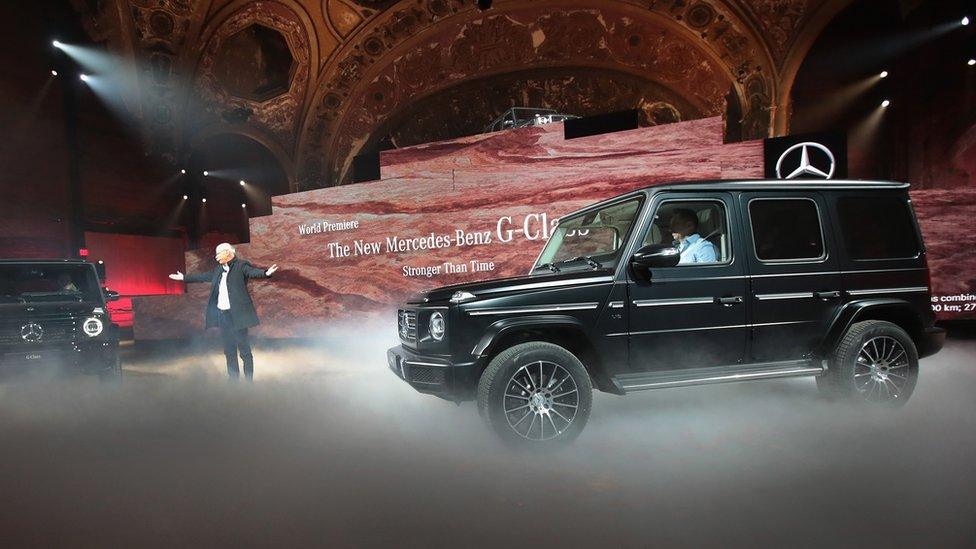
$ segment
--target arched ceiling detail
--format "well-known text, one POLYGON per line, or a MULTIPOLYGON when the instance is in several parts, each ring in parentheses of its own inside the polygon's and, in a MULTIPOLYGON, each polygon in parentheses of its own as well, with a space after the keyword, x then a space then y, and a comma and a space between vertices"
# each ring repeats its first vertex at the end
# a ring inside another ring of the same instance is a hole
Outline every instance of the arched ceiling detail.
MULTIPOLYGON (((366 148, 382 143, 401 147, 479 133, 491 119, 490 113, 500 113, 514 105, 533 105, 583 115, 639 107, 642 126, 700 118, 706 114, 701 107, 688 101, 678 93, 633 74, 595 67, 554 67, 542 69, 535 68, 471 80, 430 93, 398 108, 394 105, 385 121, 371 132, 366 148), (486 113, 484 118, 472 117, 469 113, 486 113)), ((376 101, 367 95, 367 101, 376 101)), ((722 113, 706 111, 713 115, 722 113)))
POLYGON ((312 83, 313 59, 307 30, 298 14, 282 2, 246 3, 212 28, 198 62, 193 84, 184 109, 186 116, 184 132, 188 139, 202 130, 216 125, 226 132, 233 132, 236 127, 248 128, 273 137, 277 147, 289 151, 294 149, 306 97, 312 83), (229 52, 235 38, 256 28, 271 30, 262 34, 264 39, 277 37, 286 41, 288 60, 271 59, 260 47, 261 39, 255 38, 249 50, 229 52), (259 88, 272 88, 268 96, 253 96, 239 91, 240 81, 259 88), (276 87, 271 78, 287 77, 287 84, 276 87), (236 74, 238 81, 233 86, 228 80, 228 74, 236 74), (287 63, 288 67, 271 65, 287 63), (230 68, 222 67, 229 63, 233 64, 230 68), (230 56, 234 61, 225 61, 230 56))
POLYGON ((553 10, 544 3, 497 2, 490 12, 480 12, 466 3, 430 0, 415 3, 372 22, 372 29, 359 31, 352 53, 329 74, 322 75, 303 137, 300 161, 308 179, 340 182, 347 178, 349 162, 393 108, 435 91, 471 79, 521 70, 557 67, 606 68, 634 74, 680 94, 705 116, 724 113, 724 97, 733 86, 745 110, 745 124, 751 134, 765 135, 768 130, 769 101, 773 94, 772 61, 743 25, 734 23, 733 14, 710 7, 703 13, 698 2, 695 18, 687 22, 680 13, 641 8, 630 2, 598 2, 599 7, 553 10))
MULTIPOLYGON (((559 94, 604 94, 562 102, 582 114, 607 111, 627 103, 684 119, 721 113, 730 87, 743 115, 737 124, 745 138, 786 131, 790 85, 804 54, 821 30, 850 0, 506 0, 495 0, 490 11, 479 11, 472 0, 73 0, 93 38, 138 64, 136 92, 127 100, 142 126, 150 151, 181 161, 196 131, 235 131, 264 137, 273 150, 288 152, 293 189, 341 183, 352 154, 385 135, 441 135, 453 126, 433 118, 430 105, 478 100, 479 109, 500 106, 505 92, 475 93, 478 84, 514 91, 523 83, 523 99, 558 105, 559 94), (239 97, 212 83, 212 59, 231 29, 270 17, 286 37, 292 54, 307 64, 302 82, 292 81, 287 94, 260 103, 239 97), (431 121, 425 126, 405 122, 411 115, 431 121)), ((481 126, 481 120, 452 124, 455 129, 481 126)))

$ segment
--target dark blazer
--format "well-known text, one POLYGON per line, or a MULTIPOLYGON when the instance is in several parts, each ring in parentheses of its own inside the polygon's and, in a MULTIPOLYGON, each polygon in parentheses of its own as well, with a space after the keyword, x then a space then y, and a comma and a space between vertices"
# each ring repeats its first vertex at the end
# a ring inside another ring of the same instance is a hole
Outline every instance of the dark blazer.
MULTIPOLYGON (((229 264, 230 269, 227 278, 227 288, 235 329, 249 328, 258 325, 259 321, 250 296, 247 289, 247 280, 254 278, 269 278, 265 269, 255 267, 246 261, 235 257, 229 264)), ((219 314, 217 306, 219 286, 223 271, 222 266, 218 264, 215 268, 207 272, 184 275, 184 283, 210 282, 212 286, 206 313, 206 328, 219 326, 219 314)))

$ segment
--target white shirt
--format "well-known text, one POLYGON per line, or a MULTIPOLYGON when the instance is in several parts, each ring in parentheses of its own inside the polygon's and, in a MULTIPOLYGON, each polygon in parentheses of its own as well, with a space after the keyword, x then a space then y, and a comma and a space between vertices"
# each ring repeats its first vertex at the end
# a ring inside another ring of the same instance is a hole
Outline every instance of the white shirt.
POLYGON ((713 263, 717 262, 717 257, 716 248, 713 244, 696 233, 686 237, 680 246, 680 259, 679 264, 698 263, 713 263))
POLYGON ((217 306, 219 310, 227 311, 231 309, 227 287, 227 278, 229 270, 229 266, 223 264, 223 273, 219 285, 217 306))

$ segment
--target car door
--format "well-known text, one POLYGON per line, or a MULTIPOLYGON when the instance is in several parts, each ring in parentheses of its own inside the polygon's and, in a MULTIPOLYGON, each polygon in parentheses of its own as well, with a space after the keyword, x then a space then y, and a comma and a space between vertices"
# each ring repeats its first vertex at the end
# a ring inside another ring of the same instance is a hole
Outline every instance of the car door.
POLYGON ((717 261, 709 263, 683 263, 673 267, 650 269, 649 281, 628 268, 628 308, 630 348, 630 366, 632 371, 668 370, 735 364, 742 361, 747 336, 745 299, 747 286, 743 262, 738 256, 738 236, 735 210, 737 206, 730 193, 668 193, 659 193, 651 204, 652 212, 641 231, 636 247, 670 241, 669 218, 679 209, 696 212, 702 233, 698 236, 714 241, 717 261))
POLYGON ((748 192, 740 194, 740 211, 748 231, 748 264, 751 282, 751 312, 750 321, 752 334, 749 354, 753 362, 766 362, 801 359, 810 354, 827 324, 842 301, 842 283, 833 246, 824 197, 818 192, 789 191, 785 192, 748 192))

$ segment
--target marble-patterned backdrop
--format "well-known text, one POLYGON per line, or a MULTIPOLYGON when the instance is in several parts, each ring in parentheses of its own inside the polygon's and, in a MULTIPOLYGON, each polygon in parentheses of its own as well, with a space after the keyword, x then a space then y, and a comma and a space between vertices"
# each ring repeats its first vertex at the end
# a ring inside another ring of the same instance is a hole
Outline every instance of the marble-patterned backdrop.
MULTIPOLYGON (((518 129, 387 151, 381 154, 381 181, 321 189, 275 197, 272 215, 250 219, 251 243, 237 246, 240 255, 259 266, 278 263, 281 269, 273 279, 252 281, 250 288, 263 323, 254 332, 265 337, 316 337, 366 322, 396 322, 391 312, 408 295, 427 288, 459 282, 525 274, 544 245, 544 227, 574 209, 637 188, 677 180, 747 178, 763 176, 763 146, 761 141, 724 144, 722 118, 709 118, 564 141, 562 124, 518 129), (450 237, 450 245, 442 248, 388 252, 388 238, 450 237), (430 276, 406 276, 404 269, 440 270, 430 276), (448 272, 445 263, 467 266, 467 272, 448 272), (470 262, 492 263, 490 270, 472 270, 470 262), (457 230, 475 242, 458 246, 457 230), (313 233, 302 234, 301 227, 312 227, 313 233), (348 247, 349 255, 340 254, 339 247, 348 247), (317 223, 322 223, 322 232, 314 232, 317 223)), ((201 333, 208 285, 190 285, 185 295, 147 297, 134 299, 135 335, 138 339, 183 338, 201 333)), ((955 217, 929 214, 944 208, 945 197, 924 194, 915 198, 930 250, 951 252, 952 231, 942 225, 955 217)), ((187 253, 187 269, 193 271, 213 268, 212 249, 187 253)), ((958 291, 961 272, 944 281, 938 274, 945 265, 938 256, 933 261, 936 288, 958 291)), ((965 212, 974 211, 972 199, 965 212)))
MULTIPOLYGON (((518 232, 529 216, 529 236, 543 228, 542 214, 548 223, 577 208, 630 190, 667 181, 712 178, 759 177, 762 173, 762 141, 724 144, 722 118, 711 118, 564 141, 562 124, 518 129, 382 152, 381 181, 313 190, 273 198, 273 215, 250 219, 251 243, 238 246, 239 255, 258 265, 279 264, 282 270, 271 280, 251 281, 250 288, 263 323, 254 332, 267 337, 318 336, 342 324, 395 318, 388 312, 409 295, 426 288, 464 281, 525 274, 545 242, 518 232), (491 238, 488 243, 404 252, 387 252, 387 239, 444 235, 456 239, 458 229, 475 239, 491 238), (320 223, 358 223, 358 228, 301 235, 300 227, 320 223), (402 268, 438 268, 441 272, 432 276, 405 276, 402 268), (356 241, 379 244, 379 253, 355 255, 356 241), (510 225, 503 221, 502 236, 513 230, 511 242, 498 241, 499 218, 512 219, 510 225), (444 262, 467 265, 469 272, 445 273, 444 262), (471 260, 494 264, 493 270, 472 272, 471 260), (348 258, 330 252, 330 244, 351 247, 348 258)), ((185 295, 136 298, 133 304, 137 339, 180 338, 200 334, 208 285, 189 285, 185 295)), ((187 269, 193 271, 212 268, 212 249, 187 253, 187 269)))

